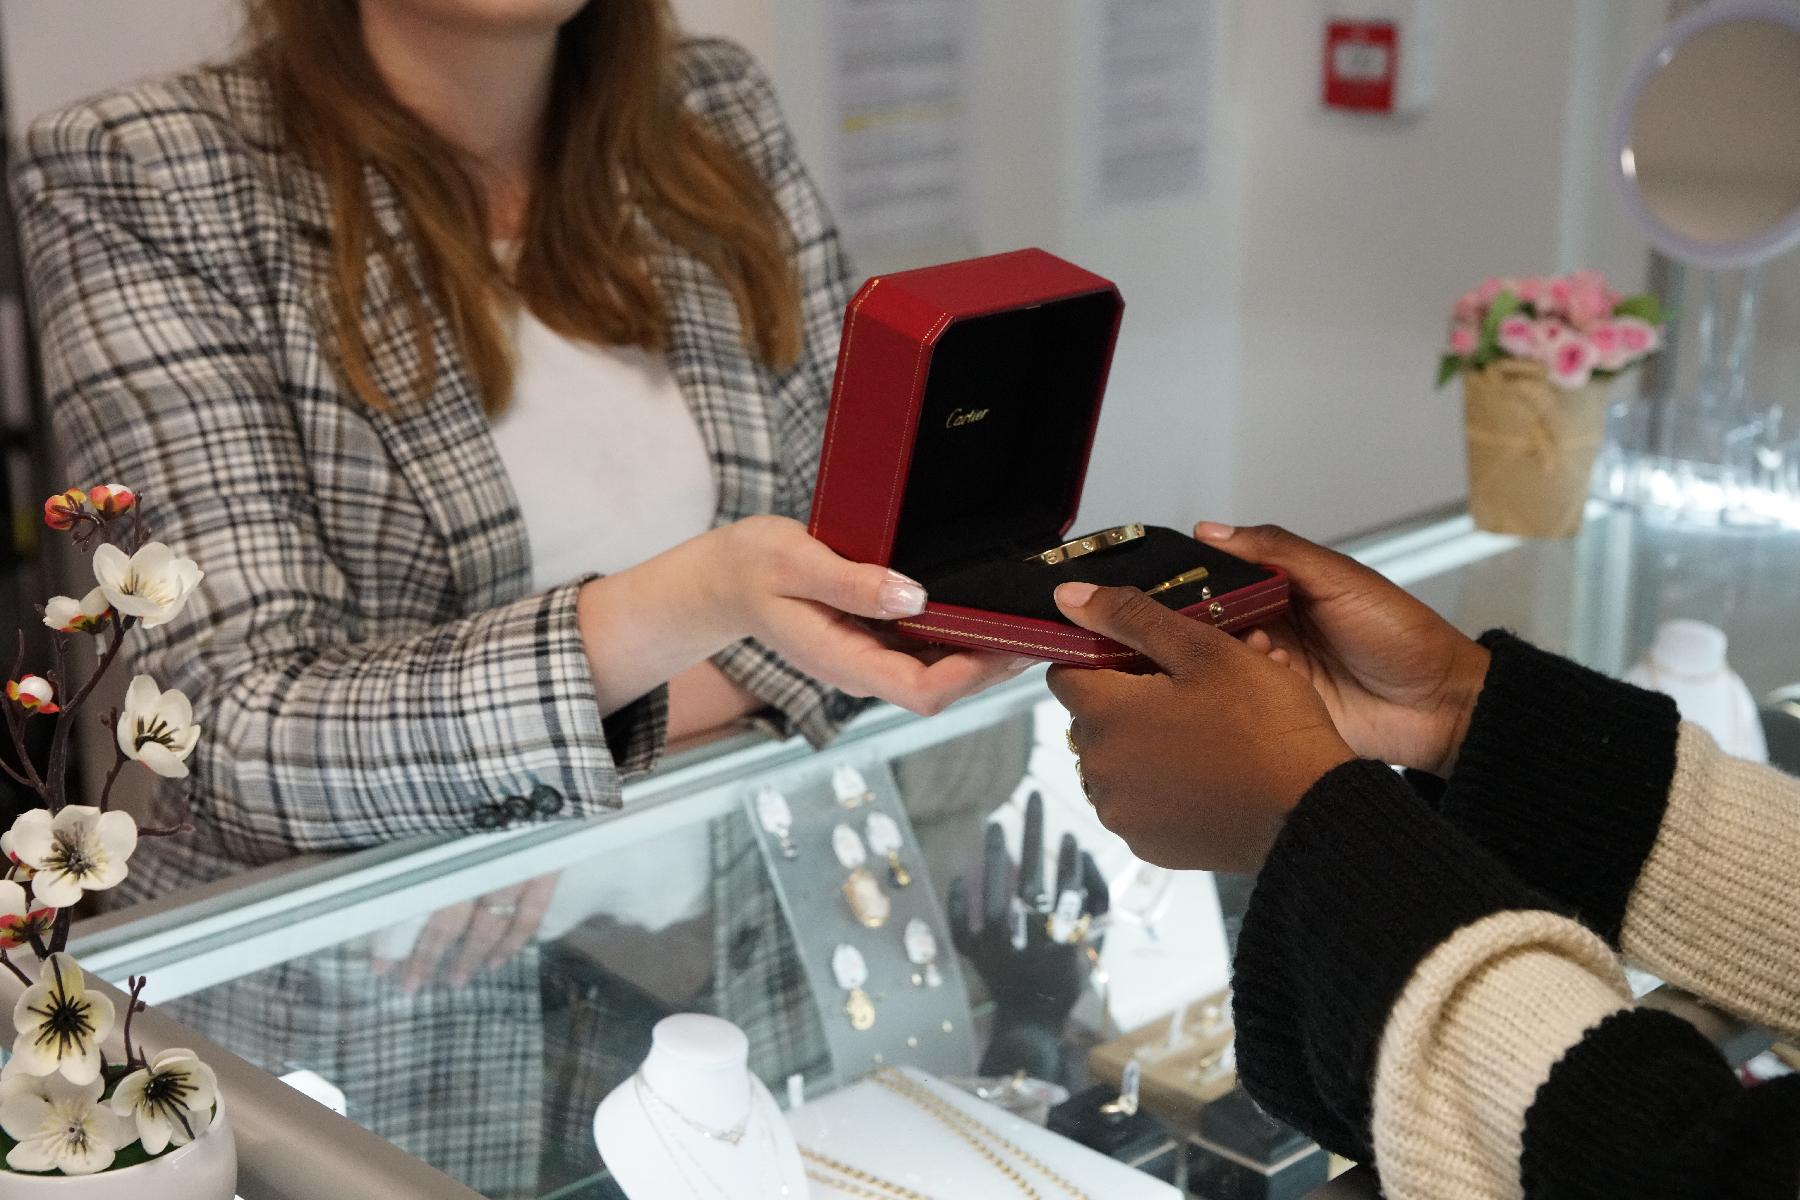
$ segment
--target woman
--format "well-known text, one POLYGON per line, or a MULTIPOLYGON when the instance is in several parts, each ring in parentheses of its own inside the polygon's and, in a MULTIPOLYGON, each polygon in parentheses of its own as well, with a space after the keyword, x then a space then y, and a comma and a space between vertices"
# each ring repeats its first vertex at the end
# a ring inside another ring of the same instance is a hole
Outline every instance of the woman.
POLYGON ((1672 701, 1585 670, 1500 633, 1472 641, 1373 571, 1282 531, 1206 525, 1196 533, 1245 558, 1286 568, 1296 589, 1293 619, 1238 642, 1127 590, 1065 584, 1057 600, 1070 619, 1142 650, 1159 669, 1145 676, 1053 670, 1050 686, 1070 709, 1086 785, 1103 821, 1152 861, 1179 868, 1262 869, 1237 946, 1234 987, 1242 1081, 1262 1105, 1339 1153, 1375 1162, 1391 1200, 1583 1196, 1794 1198, 1800 1185, 1800 1077, 1745 1090, 1702 1034, 1674 1016, 1634 1006, 1619 955, 1763 1027, 1800 1037, 1800 780, 1723 756, 1701 729, 1680 723, 1672 701), (1386 763, 1426 772, 1432 786, 1410 785, 1386 763))
MULTIPOLYGON (((807 511, 849 274, 838 240, 762 75, 738 49, 716 42, 677 43, 661 0, 252 0, 250 50, 241 60, 105 95, 39 122, 29 134, 15 188, 57 433, 74 480, 126 480, 154 505, 157 535, 204 566, 207 583, 179 620, 144 633, 133 666, 190 695, 205 733, 191 763, 195 833, 134 859, 130 895, 159 894, 293 854, 602 812, 619 804, 621 781, 654 765, 666 739, 754 714, 823 742, 870 693, 928 712, 1013 666, 979 653, 917 658, 889 649, 856 620, 916 612, 925 596, 912 580, 836 559, 791 520, 807 511)), ((440 962, 460 982, 516 952, 548 900, 548 885, 527 885, 439 915, 405 977, 422 987, 440 962)), ((374 1005, 359 965, 335 960, 271 982, 264 1008, 303 992, 350 1015, 374 1005)), ((516 1155, 513 1121, 472 1119, 467 1139, 438 1111, 416 1133, 456 1144, 453 1168, 516 1155)), ((437 1003, 533 1018, 528 960, 478 979, 487 997, 437 1003)), ((318 1014, 239 1006, 246 1039, 318 1014)), ((377 1080, 409 1069, 379 1040, 347 1072, 377 1080)), ((397 987, 380 998, 394 1022, 437 1029, 397 987)), ((517 1096, 486 1094, 500 1113, 517 1096)))

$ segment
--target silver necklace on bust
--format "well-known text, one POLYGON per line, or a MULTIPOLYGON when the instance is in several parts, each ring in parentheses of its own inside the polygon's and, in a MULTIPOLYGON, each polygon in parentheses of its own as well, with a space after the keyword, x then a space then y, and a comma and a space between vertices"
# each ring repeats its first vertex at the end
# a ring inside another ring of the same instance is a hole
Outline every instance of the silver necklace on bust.
MULTIPOLYGON (((753 1084, 750 1090, 750 1104, 741 1127, 730 1132, 733 1136, 710 1130, 676 1108, 652 1089, 640 1070, 633 1075, 633 1082, 653 1132, 671 1160, 679 1153, 712 1190, 725 1200, 733 1200, 733 1194, 718 1183, 677 1135, 671 1139, 659 1125, 654 1112, 657 1108, 665 1110, 707 1139, 736 1149, 753 1123, 759 1124, 760 1141, 767 1153, 767 1166, 760 1172, 766 1177, 772 1170, 776 1184, 775 1189, 758 1192, 759 1196, 790 1196, 792 1191, 782 1172, 775 1140, 768 1127, 768 1114, 758 1123, 759 1098, 753 1084)), ((699 1190, 678 1161, 676 1166, 688 1188, 698 1196, 699 1190)))
POLYGON ((733 1146, 739 1144, 746 1132, 754 1110, 754 1087, 749 1088, 744 1119, 735 1127, 725 1130, 714 1130, 694 1120, 656 1092, 640 1069, 633 1075, 639 1087, 660 1106, 673 1114, 686 1125, 710 1140, 721 1141, 733 1146))

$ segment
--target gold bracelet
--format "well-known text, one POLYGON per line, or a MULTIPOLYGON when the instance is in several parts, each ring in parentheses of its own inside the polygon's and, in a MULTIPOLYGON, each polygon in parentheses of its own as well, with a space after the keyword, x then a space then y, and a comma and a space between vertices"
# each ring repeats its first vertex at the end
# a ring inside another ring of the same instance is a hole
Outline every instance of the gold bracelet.
POLYGON ((1111 548, 1143 538, 1146 533, 1145 525, 1133 523, 1113 527, 1070 540, 1046 550, 1025 556, 1025 562, 1037 562, 1052 566, 1102 550, 1111 548))
MULTIPOLYGON (((1145 594, 1153 596, 1209 577, 1209 570, 1204 567, 1195 567, 1148 589, 1145 594)), ((1203 589, 1202 600, 1211 598, 1210 589, 1203 589)))

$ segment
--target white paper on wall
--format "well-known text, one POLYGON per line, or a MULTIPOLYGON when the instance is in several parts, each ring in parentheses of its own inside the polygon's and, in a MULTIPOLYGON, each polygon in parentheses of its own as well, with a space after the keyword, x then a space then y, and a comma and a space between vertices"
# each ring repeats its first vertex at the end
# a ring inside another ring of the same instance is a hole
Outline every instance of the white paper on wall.
POLYGON ((1213 0, 1084 0, 1079 53, 1089 85, 1084 89, 1085 129, 1082 136, 1083 190, 1089 210, 1140 204, 1191 194, 1199 188, 1203 175, 1207 110, 1207 55, 1213 0))
POLYGON ((972 247, 974 226, 969 139, 970 6, 963 0, 832 0, 832 96, 835 112, 832 206, 854 253, 881 256, 972 247))

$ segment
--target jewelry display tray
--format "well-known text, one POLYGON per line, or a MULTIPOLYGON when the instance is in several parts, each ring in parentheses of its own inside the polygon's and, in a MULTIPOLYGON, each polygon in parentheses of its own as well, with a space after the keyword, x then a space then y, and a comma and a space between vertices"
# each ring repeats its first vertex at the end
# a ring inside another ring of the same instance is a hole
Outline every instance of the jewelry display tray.
MULTIPOLYGON (((821 1148, 847 1164, 937 1200, 997 1200, 1026 1194, 945 1125, 873 1080, 862 1080, 787 1114, 788 1125, 802 1146, 821 1148)), ((1181 1200, 1178 1189, 913 1069, 905 1073, 939 1098, 1033 1156, 1094 1200, 1181 1200)), ((1036 1170, 1023 1171, 1039 1195, 1061 1197, 1066 1193, 1036 1170)), ((817 1200, 846 1194, 816 1183, 811 1192, 817 1200)))
POLYGON ((743 796, 743 804, 812 991, 832 1060, 832 1085, 853 1080, 882 1065, 910 1065, 949 1075, 962 1074, 978 1059, 966 986, 944 914, 924 865, 924 857, 888 765, 880 757, 854 761, 874 800, 849 810, 837 801, 830 768, 802 768, 767 779, 743 796), (867 868, 879 878, 892 903, 892 912, 881 928, 867 929, 854 915, 842 890, 848 872, 833 851, 833 830, 842 822, 862 834, 871 810, 890 816, 901 831, 901 859, 912 878, 906 889, 893 886, 885 860, 871 852, 867 868), (875 1022, 868 1030, 855 1030, 846 1011, 847 993, 837 984, 831 959, 842 943, 858 947, 868 967, 868 982, 863 986, 874 1006, 875 1022), (902 940, 908 921, 922 919, 936 938, 940 986, 915 985, 913 975, 924 971, 909 960, 902 940), (793 817, 790 836, 798 852, 791 860, 759 817, 755 792, 771 786, 785 797, 793 817))
POLYGON ((1172 528, 1149 526, 1142 538, 1053 565, 1028 559, 1065 541, 1078 511, 1124 304, 1112 282, 1041 250, 1029 249, 871 278, 856 294, 847 311, 810 520, 812 534, 851 561, 882 563, 921 582, 930 596, 924 613, 894 623, 903 634, 921 639, 1091 667, 1126 667, 1140 659, 1133 650, 1065 621, 1052 600, 1056 585, 1074 581, 1153 588, 1195 568, 1208 574, 1155 597, 1174 610, 1233 632, 1271 619, 1287 608, 1288 583, 1280 569, 1244 562, 1172 528))

